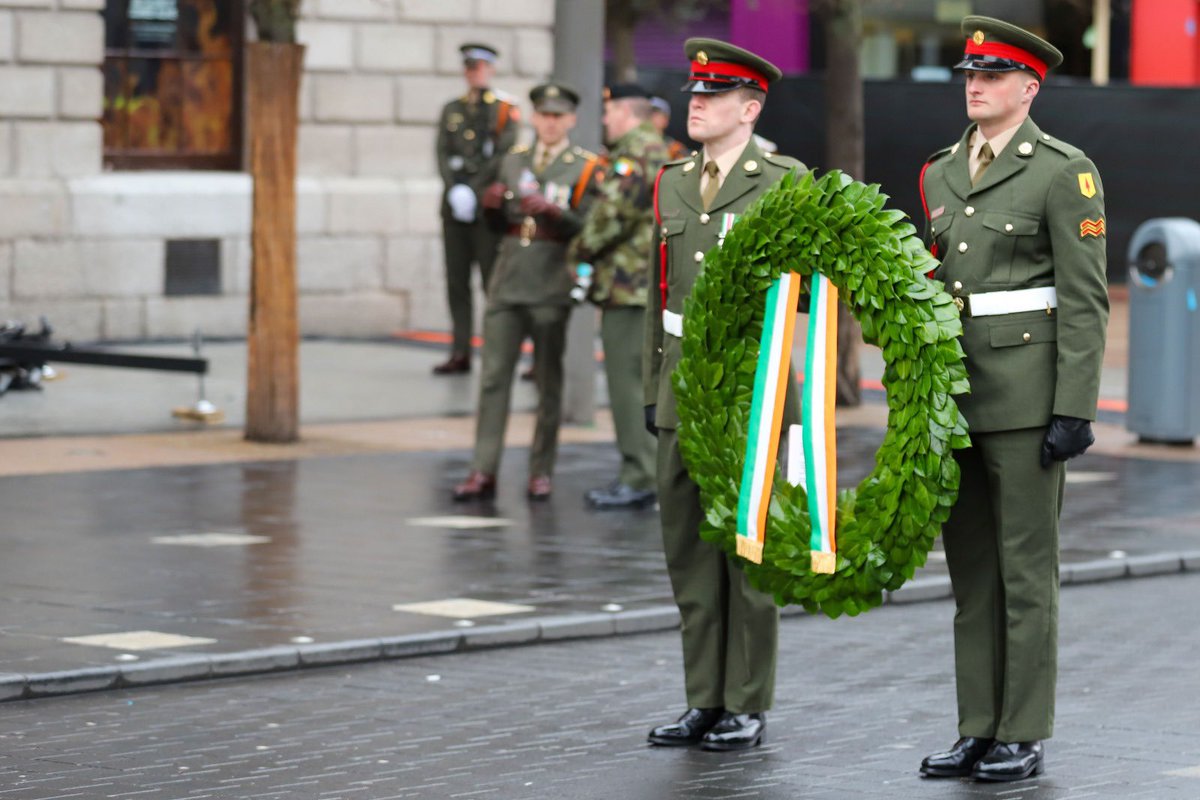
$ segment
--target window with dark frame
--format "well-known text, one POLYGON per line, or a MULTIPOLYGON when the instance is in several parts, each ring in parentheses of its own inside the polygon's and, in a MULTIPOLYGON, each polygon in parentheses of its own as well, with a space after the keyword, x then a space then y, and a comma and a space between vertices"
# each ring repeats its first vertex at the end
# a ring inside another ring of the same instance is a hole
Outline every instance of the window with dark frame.
POLYGON ((118 169, 239 169, 241 165, 241 101, 244 0, 107 0, 104 13, 106 24, 104 127, 104 156, 106 165, 118 169))

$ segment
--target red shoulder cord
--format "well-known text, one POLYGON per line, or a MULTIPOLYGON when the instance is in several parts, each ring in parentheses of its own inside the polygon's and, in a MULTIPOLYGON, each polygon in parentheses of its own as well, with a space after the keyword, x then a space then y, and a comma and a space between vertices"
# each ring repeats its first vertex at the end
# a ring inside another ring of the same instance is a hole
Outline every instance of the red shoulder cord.
POLYGON ((665 171, 665 166, 660 168, 654 184, 654 211, 656 223, 660 229, 659 239, 660 271, 659 282, 661 305, 660 311, 666 309, 667 299, 668 272, 667 255, 667 246, 665 238, 661 231, 662 220, 659 205, 659 190, 661 179, 665 171))
MULTIPOLYGON (((932 162, 927 161, 924 165, 920 173, 919 180, 919 187, 921 200, 923 208, 927 221, 930 221, 928 203, 926 197, 924 183, 926 173, 932 162)), ((938 255, 938 248, 936 242, 931 242, 930 249, 931 254, 936 258, 938 255)), ((927 277, 933 278, 933 271, 929 271, 927 277)))

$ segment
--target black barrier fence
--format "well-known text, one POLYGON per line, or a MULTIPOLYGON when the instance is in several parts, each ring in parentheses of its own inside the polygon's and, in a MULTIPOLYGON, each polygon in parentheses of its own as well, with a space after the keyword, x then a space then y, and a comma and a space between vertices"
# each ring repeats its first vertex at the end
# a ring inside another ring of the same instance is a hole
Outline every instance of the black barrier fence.
MULTIPOLYGON (((1042 88, 1031 115, 1042 131, 1082 148, 1096 164, 1103 183, 1106 200, 1109 281, 1122 284, 1127 278, 1126 249, 1135 229, 1148 218, 1181 216, 1200 220, 1200 119, 1200 90, 1115 86, 1103 87, 1050 83, 1042 88)), ((864 89, 865 117, 865 181, 879 184, 892 199, 890 205, 908 213, 921 231, 923 224, 917 180, 923 163, 930 153, 956 141, 968 123, 962 83, 959 79, 944 84, 903 81, 866 81, 864 89)), ((778 144, 780 152, 795 157, 820 170, 824 152, 824 83, 820 77, 790 77, 773 86, 757 132, 778 144)), ((681 72, 644 70, 639 76, 646 88, 666 98, 673 106, 670 132, 686 142, 686 96, 678 91, 686 76, 681 72)))

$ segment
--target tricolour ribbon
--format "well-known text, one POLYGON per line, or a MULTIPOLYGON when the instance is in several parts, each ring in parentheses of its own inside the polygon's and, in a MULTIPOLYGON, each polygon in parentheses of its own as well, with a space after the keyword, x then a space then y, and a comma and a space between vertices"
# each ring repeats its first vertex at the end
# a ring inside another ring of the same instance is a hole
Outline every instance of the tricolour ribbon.
POLYGON ((811 528, 810 546, 813 572, 832 574, 836 566, 836 541, 835 537, 837 460, 836 455, 835 404, 837 353, 838 290, 825 276, 814 272, 811 283, 809 323, 805 357, 805 379, 802 391, 802 432, 805 490, 807 495, 811 528))
POLYGON ((754 384, 744 465, 739 494, 738 515, 737 555, 755 563, 761 563, 770 498, 776 470, 777 454, 789 374, 797 304, 801 281, 797 273, 785 273, 773 283, 768 291, 754 384))

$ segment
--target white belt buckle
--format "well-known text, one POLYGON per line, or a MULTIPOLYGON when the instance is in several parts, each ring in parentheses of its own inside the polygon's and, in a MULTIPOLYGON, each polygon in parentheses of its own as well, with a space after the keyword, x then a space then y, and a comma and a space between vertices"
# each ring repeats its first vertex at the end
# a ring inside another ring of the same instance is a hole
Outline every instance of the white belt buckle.
POLYGON ((662 312, 662 325, 664 332, 681 339, 683 333, 683 315, 664 309, 662 312))

